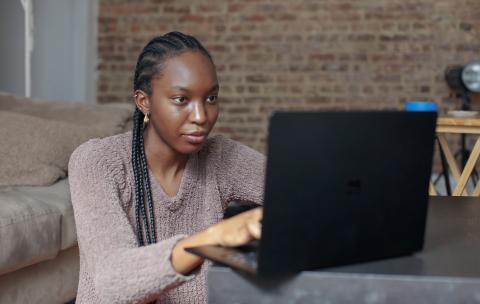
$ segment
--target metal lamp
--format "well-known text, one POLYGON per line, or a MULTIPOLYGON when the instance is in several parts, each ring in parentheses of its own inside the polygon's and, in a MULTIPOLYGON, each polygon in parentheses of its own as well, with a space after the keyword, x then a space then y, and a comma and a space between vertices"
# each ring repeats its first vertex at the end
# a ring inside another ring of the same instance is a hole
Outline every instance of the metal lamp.
POLYGON ((445 72, 445 79, 450 88, 456 93, 457 97, 462 100, 462 110, 470 110, 470 93, 480 93, 480 60, 468 63, 464 66, 456 66, 448 67, 445 72))
POLYGON ((461 75, 461 79, 463 83, 467 90, 474 93, 479 93, 480 91, 480 60, 476 61, 474 61, 467 64, 462 70, 461 75))
MULTIPOLYGON (((466 111, 470 110, 470 94, 480 93, 480 59, 469 63, 464 66, 453 66, 446 69, 445 74, 445 79, 450 88, 456 93, 456 97, 460 99, 462 102, 461 110, 466 111)), ((460 150, 455 156, 461 156, 462 169, 465 166, 471 152, 466 147, 466 134, 461 134, 460 146, 461 146, 460 150)), ((446 168, 443 158, 442 160, 444 170, 446 183, 450 184, 445 169, 446 168)), ((473 180, 478 179, 478 175, 474 169, 473 180)), ((447 191, 450 195, 449 187, 447 187, 447 191)))

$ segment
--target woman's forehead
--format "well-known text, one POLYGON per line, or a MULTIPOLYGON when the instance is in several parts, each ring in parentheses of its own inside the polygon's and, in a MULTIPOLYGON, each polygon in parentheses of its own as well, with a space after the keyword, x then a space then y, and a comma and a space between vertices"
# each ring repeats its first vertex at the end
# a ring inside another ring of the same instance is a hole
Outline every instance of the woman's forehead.
POLYGON ((190 51, 170 58, 165 61, 161 73, 155 78, 155 82, 159 85, 164 86, 185 88, 194 87, 206 87, 209 89, 218 84, 215 67, 210 59, 202 53, 190 51))

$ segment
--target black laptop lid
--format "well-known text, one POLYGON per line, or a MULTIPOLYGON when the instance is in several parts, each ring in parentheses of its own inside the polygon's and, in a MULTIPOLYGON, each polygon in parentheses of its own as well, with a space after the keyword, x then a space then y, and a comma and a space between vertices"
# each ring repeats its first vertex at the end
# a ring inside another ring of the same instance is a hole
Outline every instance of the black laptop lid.
POLYGON ((421 250, 423 243, 436 121, 436 112, 288 112, 273 114, 270 120, 265 201, 262 238, 259 254, 259 274, 278 273, 279 264, 285 272, 320 268, 407 254, 421 250))

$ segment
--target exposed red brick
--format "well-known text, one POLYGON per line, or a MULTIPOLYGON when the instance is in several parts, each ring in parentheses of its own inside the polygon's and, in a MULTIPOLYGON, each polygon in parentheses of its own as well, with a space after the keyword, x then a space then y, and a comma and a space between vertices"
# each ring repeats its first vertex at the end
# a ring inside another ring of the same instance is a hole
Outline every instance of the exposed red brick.
POLYGON ((195 13, 201 14, 210 13, 222 13, 226 12, 226 6, 223 2, 216 3, 212 2, 203 4, 199 4, 195 5, 194 3, 194 7, 195 13))
POLYGON ((316 54, 311 54, 309 57, 310 60, 327 61, 334 61, 336 56, 333 54, 318 53, 316 54))
MULTIPOLYGON (((226 134, 260 150, 264 150, 269 113, 274 110, 335 109, 401 109, 405 100, 422 97, 438 101, 444 109, 458 108, 459 104, 445 83, 443 73, 446 65, 463 64, 479 57, 480 43, 477 34, 480 30, 480 7, 478 0, 437 1, 427 0, 387 0, 369 1, 347 0, 295 0, 275 1, 253 0, 217 0, 192 2, 184 0, 99 0, 98 47, 99 61, 98 102, 131 102, 131 85, 136 58, 146 42, 154 36, 177 29, 192 34, 205 44, 214 57, 221 88, 221 114, 215 132, 226 134)), ((472 102, 472 106, 480 110, 480 97, 472 102)))
POLYGON ((227 11, 230 13, 237 13, 245 9, 248 6, 244 3, 229 3, 228 6, 227 11))
POLYGON ((243 17, 244 21, 251 22, 262 22, 268 19, 267 18, 265 15, 250 15, 250 16, 243 17))
POLYGON ((258 74, 254 75, 247 75, 245 79, 247 81, 245 82, 260 83, 267 83, 272 81, 272 77, 268 75, 258 74))
POLYGON ((187 22, 200 23, 205 22, 205 17, 200 15, 183 15, 179 17, 179 22, 187 22))
POLYGON ((164 13, 173 14, 190 14, 191 10, 191 6, 187 4, 181 5, 169 4, 171 5, 164 5, 162 6, 163 10, 164 13))

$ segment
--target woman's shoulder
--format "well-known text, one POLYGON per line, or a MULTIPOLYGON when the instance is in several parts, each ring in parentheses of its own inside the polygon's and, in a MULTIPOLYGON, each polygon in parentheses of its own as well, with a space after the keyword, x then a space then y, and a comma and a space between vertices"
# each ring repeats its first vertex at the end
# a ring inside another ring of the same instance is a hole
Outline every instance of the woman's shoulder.
POLYGON ((250 157, 262 159, 264 158, 264 155, 248 146, 235 140, 226 137, 226 136, 218 134, 213 136, 208 139, 206 146, 206 152, 211 155, 215 157, 219 157, 224 160, 234 159, 246 157, 250 157))
POLYGON ((69 166, 69 172, 78 169, 112 170, 112 168, 121 167, 128 159, 131 148, 131 139, 132 137, 131 132, 124 133, 108 137, 91 139, 77 147, 70 157, 69 166))

